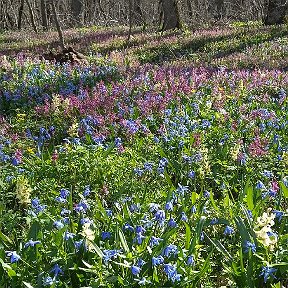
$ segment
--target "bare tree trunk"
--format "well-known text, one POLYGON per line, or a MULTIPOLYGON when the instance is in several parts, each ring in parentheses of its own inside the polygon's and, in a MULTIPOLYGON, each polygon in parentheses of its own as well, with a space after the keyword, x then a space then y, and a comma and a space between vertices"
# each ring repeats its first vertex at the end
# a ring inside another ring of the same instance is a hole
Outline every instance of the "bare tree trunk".
POLYGON ((81 25, 83 21, 82 20, 82 15, 81 15, 83 7, 82 2, 81 0, 72 0, 71 2, 71 6, 72 14, 74 18, 74 20, 79 26, 79 24, 81 25))
POLYGON ((288 1, 286 0, 269 0, 268 3, 267 9, 267 13, 264 20, 264 24, 266 25, 283 24, 285 18, 286 12, 288 9, 288 1))
POLYGON ((56 26, 59 38, 59 43, 63 51, 65 48, 65 44, 64 39, 63 32, 61 28, 58 16, 56 9, 55 0, 51 0, 52 12, 53 16, 56 26))
POLYGON ((190 18, 189 20, 190 22, 193 16, 193 11, 192 7, 191 0, 187 0, 187 5, 189 18, 190 18))
POLYGON ((48 30, 48 26, 47 9, 46 0, 41 0, 40 3, 41 16, 42 22, 42 26, 44 31, 47 31, 48 30))
POLYGON ((35 18, 33 9, 29 0, 26 0, 26 1, 28 8, 30 16, 31 22, 34 32, 38 33, 38 30, 35 22, 35 18))
POLYGON ((133 18, 132 20, 133 11, 132 13, 133 7, 133 0, 129 0, 129 30, 128 34, 127 41, 130 41, 132 28, 132 24, 133 18))
POLYGON ((133 19, 133 24, 138 25, 138 26, 144 24, 145 26, 145 20, 144 22, 143 14, 140 3, 142 1, 140 0, 134 0, 133 3, 134 1, 132 17, 133 19))
POLYGON ((160 21, 162 28, 161 26, 161 31, 163 31, 173 29, 179 29, 181 28, 180 19, 177 2, 177 0, 160 0, 159 5, 160 5, 161 13, 160 17, 161 17, 160 21))
POLYGON ((22 26, 22 22, 24 7, 25 0, 21 0, 19 8, 18 16, 18 20, 17 27, 18 25, 18 30, 21 30, 22 26))

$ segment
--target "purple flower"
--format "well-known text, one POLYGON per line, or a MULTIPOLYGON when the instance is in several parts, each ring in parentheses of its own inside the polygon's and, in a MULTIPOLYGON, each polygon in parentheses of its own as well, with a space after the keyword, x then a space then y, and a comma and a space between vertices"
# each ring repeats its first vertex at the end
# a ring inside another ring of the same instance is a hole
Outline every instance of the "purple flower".
POLYGON ((62 188, 61 190, 60 188, 60 197, 65 199, 69 196, 70 192, 66 189, 62 188))
POLYGON ((195 264, 195 261, 193 255, 191 255, 187 257, 186 263, 189 267, 190 266, 195 264))
POLYGON ((165 219, 165 211, 163 210, 158 210, 155 214, 154 216, 156 221, 160 222, 158 223, 163 223, 165 219))
POLYGON ((90 187, 88 184, 84 189, 83 196, 85 197, 89 196, 91 192, 90 187))
POLYGON ((75 236, 75 234, 73 233, 71 233, 67 231, 64 233, 64 238, 67 242, 69 239, 73 239, 75 236))
POLYGON ((179 274, 177 273, 177 269, 176 265, 174 265, 167 263, 169 264, 164 264, 164 271, 166 274, 169 280, 170 280, 174 283, 176 281, 180 281, 181 274, 179 274))
POLYGON ((250 250, 251 248, 252 253, 255 253, 256 251, 256 245, 253 243, 249 241, 245 241, 244 248, 244 253, 248 253, 250 250))
POLYGON ((89 209, 89 205, 84 201, 79 202, 81 203, 76 204, 75 208, 73 209, 77 212, 80 213, 80 212, 84 213, 89 209))
POLYGON ((64 224, 60 221, 62 220, 58 220, 54 221, 53 225, 55 228, 59 230, 63 228, 64 226, 64 224))

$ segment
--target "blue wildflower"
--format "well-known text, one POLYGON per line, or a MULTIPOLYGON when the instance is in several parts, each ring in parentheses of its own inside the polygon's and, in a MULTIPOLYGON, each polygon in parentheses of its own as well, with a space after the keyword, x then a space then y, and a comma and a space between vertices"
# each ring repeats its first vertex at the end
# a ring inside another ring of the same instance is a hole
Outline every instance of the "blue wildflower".
POLYGON ((49 276, 45 278, 44 277, 43 284, 45 286, 52 286, 56 281, 57 280, 49 276))
POLYGON ((187 257, 186 264, 189 266, 191 266, 195 264, 195 261, 193 255, 191 255, 187 257))
POLYGON ((137 266, 133 265, 131 267, 131 271, 134 276, 136 276, 141 272, 141 268, 137 266))
POLYGON ((83 194, 84 198, 85 197, 89 196, 91 192, 90 187, 88 184, 87 186, 85 186, 83 194))
POLYGON ((280 221, 281 221, 284 214, 284 212, 276 210, 273 210, 275 211, 271 211, 275 214, 275 218, 279 220, 280 221))
POLYGON ((276 279, 275 275, 272 273, 274 273, 278 270, 275 268, 274 268, 267 266, 263 266, 260 274, 259 275, 259 276, 263 276, 264 280, 264 282, 265 284, 270 277, 271 277, 275 279, 276 279))
POLYGON ((196 178, 195 177, 195 175, 196 173, 192 170, 188 172, 188 177, 192 179, 196 178))
POLYGON ((24 248, 30 247, 34 247, 36 245, 42 243, 38 240, 34 241, 31 239, 26 243, 25 242, 24 248))
POLYGON ((153 236, 151 236, 149 246, 153 247, 159 245, 159 241, 161 241, 164 239, 153 236))
POLYGON ((164 271, 166 274, 169 280, 170 280, 174 283, 176 281, 180 281, 181 274, 179 274, 177 273, 177 269, 176 265, 174 265, 167 263, 169 264, 164 264, 164 271))
POLYGON ((168 227, 174 228, 177 227, 177 222, 171 217, 168 221, 168 227))
POLYGON ((75 234, 68 231, 67 230, 64 234, 64 236, 63 236, 66 241, 70 240, 68 239, 73 239, 75 236, 75 234))
POLYGON ((230 226, 227 225, 225 228, 224 233, 224 235, 232 235, 234 233, 234 229, 230 226))
POLYGON ((56 263, 50 271, 50 273, 54 273, 54 277, 56 278, 59 274, 62 274, 63 276, 64 272, 63 271, 57 263, 56 263))
POLYGON ((252 253, 255 253, 256 251, 256 245, 253 243, 249 241, 245 241, 244 246, 244 253, 248 253, 250 250, 251 248, 252 253))
POLYGON ((184 213, 186 212, 181 212, 181 216, 180 220, 186 222, 188 221, 188 218, 186 214, 184 213))
POLYGON ((21 258, 21 256, 16 253, 18 252, 14 251, 7 251, 9 252, 5 252, 7 253, 7 257, 10 257, 10 262, 13 263, 18 262, 21 258))
POLYGON ((56 220, 55 222, 54 220, 53 226, 59 230, 63 228, 64 226, 64 224, 60 221, 62 220, 56 220))
POLYGON ((179 252, 177 246, 172 244, 171 244, 167 246, 166 246, 163 251, 162 254, 163 255, 166 257, 170 257, 171 255, 176 256, 178 253, 179 252))
POLYGON ((139 258, 137 262, 137 266, 141 267, 145 265, 146 263, 143 259, 139 258))
POLYGON ((127 230, 131 232, 134 232, 134 230, 133 226, 129 225, 131 224, 125 223, 123 227, 123 230, 127 230))
POLYGON ((111 232, 102 232, 101 235, 102 240, 110 239, 111 237, 111 232))
POLYGON ((165 206, 165 210, 170 211, 174 210, 173 209, 173 205, 172 201, 168 201, 165 206))
POLYGON ((105 263, 106 263, 112 259, 116 258, 119 254, 120 250, 104 250, 103 253, 103 258, 105 263))
POLYGON ((152 257, 152 266, 157 266, 164 263, 164 259, 163 256, 159 255, 158 257, 152 257))
POLYGON ((164 222, 165 218, 165 211, 163 210, 158 210, 155 214, 154 216, 155 220, 162 224, 164 222))

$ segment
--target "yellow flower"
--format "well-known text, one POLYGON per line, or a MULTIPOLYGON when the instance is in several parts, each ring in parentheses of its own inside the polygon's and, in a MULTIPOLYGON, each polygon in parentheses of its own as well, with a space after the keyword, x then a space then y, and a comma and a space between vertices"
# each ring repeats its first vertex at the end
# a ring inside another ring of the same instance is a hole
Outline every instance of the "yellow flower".
POLYGON ((34 154, 34 152, 35 148, 28 147, 27 150, 28 153, 30 154, 34 154))
POLYGON ((28 182, 28 180, 23 177, 19 178, 18 177, 16 184, 16 197, 22 205, 26 206, 27 205, 30 203, 30 197, 32 190, 28 182))

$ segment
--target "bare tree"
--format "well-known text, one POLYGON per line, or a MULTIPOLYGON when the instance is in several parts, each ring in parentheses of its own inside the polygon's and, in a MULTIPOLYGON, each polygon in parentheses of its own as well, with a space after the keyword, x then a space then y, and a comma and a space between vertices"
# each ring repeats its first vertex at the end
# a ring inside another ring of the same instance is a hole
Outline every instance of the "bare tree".
POLYGON ((24 8, 24 4, 25 0, 21 0, 18 13, 18 20, 17 27, 18 25, 18 30, 21 30, 22 26, 22 20, 24 8))
POLYGON ((63 51, 65 48, 65 44, 64 39, 63 32, 61 28, 60 23, 58 16, 58 14, 56 8, 55 0, 51 0, 52 12, 53 16, 56 26, 59 38, 59 43, 63 51))
POLYGON ((286 12, 288 9, 288 1, 286 0, 269 0, 268 2, 267 9, 267 13, 265 16, 264 20, 264 24, 266 25, 283 24, 285 18, 286 12))
POLYGON ((82 0, 71 0, 71 7, 72 13, 74 20, 75 23, 79 25, 80 24, 82 24, 82 15, 83 5, 82 0))
POLYGON ((47 5, 46 0, 40 0, 40 5, 41 17, 43 30, 46 31, 48 30, 48 26, 47 9, 47 5))
POLYGON ((179 13, 177 0, 161 0, 159 1, 160 11, 160 19, 161 31, 163 31, 173 29, 179 29, 181 28, 180 19, 179 13))

